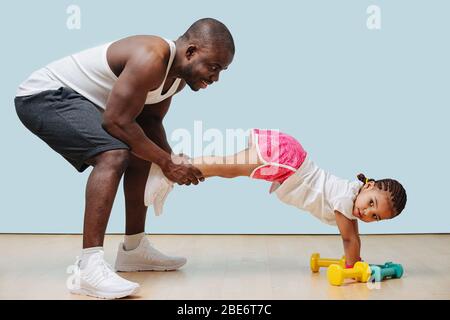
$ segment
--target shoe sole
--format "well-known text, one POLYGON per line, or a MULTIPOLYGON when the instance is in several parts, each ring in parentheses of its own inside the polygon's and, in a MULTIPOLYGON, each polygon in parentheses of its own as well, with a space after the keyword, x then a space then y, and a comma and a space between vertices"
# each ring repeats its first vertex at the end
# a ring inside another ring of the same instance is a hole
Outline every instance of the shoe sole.
POLYGON ((102 299, 118 299, 126 297, 135 294, 139 292, 139 287, 133 289, 117 293, 111 294, 99 291, 94 291, 87 289, 74 289, 70 290, 70 293, 78 295, 89 296, 102 299))
POLYGON ((156 271, 173 271, 177 270, 184 265, 186 264, 184 263, 181 264, 167 267, 156 266, 140 265, 128 265, 116 266, 115 269, 118 272, 135 272, 156 271))

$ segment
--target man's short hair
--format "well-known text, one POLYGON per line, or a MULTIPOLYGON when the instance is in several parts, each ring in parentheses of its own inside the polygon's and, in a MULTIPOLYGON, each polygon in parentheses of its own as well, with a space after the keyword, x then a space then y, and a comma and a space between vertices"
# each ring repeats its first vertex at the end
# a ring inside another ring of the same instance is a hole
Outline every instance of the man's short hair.
POLYGON ((221 22, 215 19, 211 18, 203 18, 193 23, 188 29, 181 37, 184 41, 188 42, 192 42, 193 44, 218 47, 219 46, 223 48, 228 49, 233 55, 235 51, 234 41, 232 36, 230 32, 226 26, 221 22))

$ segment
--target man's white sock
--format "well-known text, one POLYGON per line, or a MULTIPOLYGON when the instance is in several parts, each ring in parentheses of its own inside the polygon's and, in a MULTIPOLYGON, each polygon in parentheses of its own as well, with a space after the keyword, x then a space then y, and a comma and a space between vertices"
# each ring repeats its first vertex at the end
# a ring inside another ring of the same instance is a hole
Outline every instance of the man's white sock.
POLYGON ((90 247, 92 248, 87 248, 82 250, 82 252, 80 262, 80 269, 84 269, 86 266, 90 257, 94 254, 95 254, 103 250, 103 247, 90 247))
POLYGON ((143 233, 140 233, 132 235, 125 235, 124 245, 124 249, 127 251, 136 249, 139 245, 141 241, 141 239, 145 236, 145 232, 141 232, 143 233))

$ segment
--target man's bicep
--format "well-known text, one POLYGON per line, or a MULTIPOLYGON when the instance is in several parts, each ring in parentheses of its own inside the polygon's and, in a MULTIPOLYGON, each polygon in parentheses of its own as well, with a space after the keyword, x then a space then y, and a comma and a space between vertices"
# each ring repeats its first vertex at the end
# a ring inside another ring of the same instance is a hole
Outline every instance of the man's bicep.
POLYGON ((131 61, 127 64, 113 87, 107 102, 105 114, 105 118, 110 118, 110 120, 118 122, 125 122, 133 121, 141 112, 144 106, 147 95, 154 87, 159 86, 162 77, 154 75, 162 74, 160 65, 157 63, 152 63, 147 60, 142 62, 131 61), (152 72, 154 76, 149 76, 152 72), (154 70, 152 71, 152 66, 154 70))
POLYGON ((144 94, 135 89, 132 84, 126 82, 126 77, 121 79, 117 80, 109 96, 104 116, 104 119, 112 122, 125 123, 135 119, 140 113, 144 105, 145 99, 144 94))

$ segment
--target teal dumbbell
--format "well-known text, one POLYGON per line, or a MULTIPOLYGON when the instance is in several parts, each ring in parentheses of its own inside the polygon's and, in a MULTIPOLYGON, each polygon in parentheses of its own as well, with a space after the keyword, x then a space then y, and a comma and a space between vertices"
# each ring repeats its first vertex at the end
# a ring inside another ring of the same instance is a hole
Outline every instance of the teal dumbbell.
POLYGON ((401 278, 404 272, 403 268, 401 264, 397 264, 390 262, 388 262, 383 265, 370 265, 370 267, 372 271, 372 275, 371 275, 375 282, 379 282, 385 279, 390 278, 401 278))

